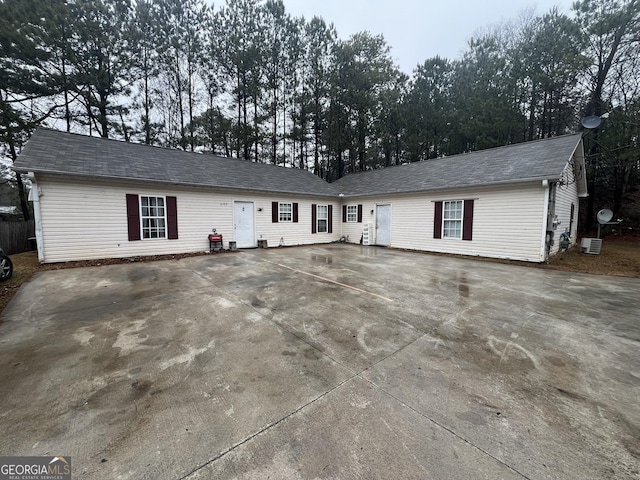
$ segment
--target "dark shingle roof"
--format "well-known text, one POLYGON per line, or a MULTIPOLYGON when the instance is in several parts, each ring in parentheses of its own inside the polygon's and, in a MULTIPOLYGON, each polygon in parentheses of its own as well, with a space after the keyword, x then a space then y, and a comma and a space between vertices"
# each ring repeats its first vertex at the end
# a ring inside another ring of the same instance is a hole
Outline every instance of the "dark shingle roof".
POLYGON ((335 196, 341 193, 348 197, 425 191, 559 178, 580 140, 580 134, 569 135, 480 151, 360 173, 350 174, 331 184, 305 170, 253 163, 248 161, 187 152, 61 132, 42 128, 33 134, 14 166, 17 171, 118 179, 153 181, 174 184, 283 193, 335 196))
POLYGON ((188 152, 81 135, 40 128, 32 136, 15 163, 15 170, 23 172, 47 173, 91 177, 153 181, 175 184, 271 192, 304 194, 326 196, 338 196, 335 187, 309 172, 300 169, 253 163, 248 161, 188 152))
POLYGON ((509 183, 517 183, 530 180, 558 179, 581 139, 580 133, 564 136, 495 148, 442 158, 348 175, 333 183, 346 196, 362 196, 374 194, 392 194, 509 183))

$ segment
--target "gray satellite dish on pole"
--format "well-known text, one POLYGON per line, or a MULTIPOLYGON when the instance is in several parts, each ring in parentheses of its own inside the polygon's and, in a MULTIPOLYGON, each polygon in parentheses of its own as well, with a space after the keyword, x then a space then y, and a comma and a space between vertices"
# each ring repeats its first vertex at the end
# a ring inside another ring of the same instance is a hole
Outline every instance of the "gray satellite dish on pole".
POLYGON ((600 236, 601 225, 616 225, 622 222, 620 220, 612 222, 613 216, 613 212, 608 209, 602 209, 597 213, 598 229, 598 240, 600 236))
POLYGON ((597 214, 597 220, 599 224, 606 224, 611 221, 613 217, 613 213, 611 210, 607 209, 601 209, 597 214))
POLYGON ((591 115, 593 116, 589 116, 582 118, 581 123, 584 128, 592 130, 600 126, 601 122, 601 118, 599 116, 591 115))

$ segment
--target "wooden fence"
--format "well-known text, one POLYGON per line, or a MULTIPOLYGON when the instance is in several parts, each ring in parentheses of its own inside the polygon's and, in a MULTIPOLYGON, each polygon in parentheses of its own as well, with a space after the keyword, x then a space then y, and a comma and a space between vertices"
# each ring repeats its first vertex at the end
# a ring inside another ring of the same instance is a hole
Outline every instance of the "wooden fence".
POLYGON ((13 254, 22 252, 32 249, 28 239, 35 236, 34 219, 27 221, 10 221, 0 220, 0 247, 8 254, 13 254))

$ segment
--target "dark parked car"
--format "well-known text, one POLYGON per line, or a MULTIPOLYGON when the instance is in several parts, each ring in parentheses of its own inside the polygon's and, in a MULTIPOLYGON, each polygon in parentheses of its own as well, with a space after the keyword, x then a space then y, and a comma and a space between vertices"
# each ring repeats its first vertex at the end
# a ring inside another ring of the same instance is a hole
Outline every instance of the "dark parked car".
POLYGON ((8 255, 7 256, 1 248, 0 251, 0 281, 4 281, 9 279, 12 277, 13 269, 13 265, 11 260, 8 255))

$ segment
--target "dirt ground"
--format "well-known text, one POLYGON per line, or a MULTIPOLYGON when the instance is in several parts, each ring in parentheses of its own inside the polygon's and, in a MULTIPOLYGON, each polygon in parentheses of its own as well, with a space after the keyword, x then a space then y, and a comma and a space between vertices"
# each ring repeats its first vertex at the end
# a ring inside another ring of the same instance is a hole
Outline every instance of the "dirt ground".
MULTIPOLYGON (((524 262, 513 262, 490 259, 482 259, 488 261, 495 261, 501 263, 510 263, 538 268, 603 275, 607 275, 640 278, 640 237, 630 236, 619 237, 613 236, 604 238, 601 255, 591 255, 580 253, 579 244, 568 251, 554 256, 549 264, 532 264, 524 262)), ((119 259, 108 259, 85 261, 67 262, 52 264, 39 264, 36 252, 27 252, 10 256, 14 265, 14 273, 12 279, 0 285, 0 313, 6 307, 22 284, 32 278, 34 274, 40 271, 117 264, 126 264, 134 262, 145 262, 186 258, 206 254, 200 253, 142 257, 119 259)))
POLYGON ((597 255, 582 254, 578 245, 564 253, 557 254, 549 264, 543 267, 559 270, 604 275, 622 276, 640 278, 640 237, 604 237, 601 254, 597 255))

